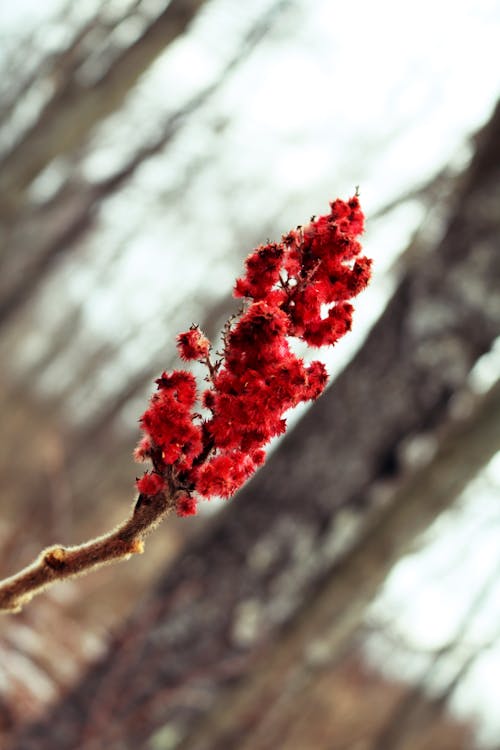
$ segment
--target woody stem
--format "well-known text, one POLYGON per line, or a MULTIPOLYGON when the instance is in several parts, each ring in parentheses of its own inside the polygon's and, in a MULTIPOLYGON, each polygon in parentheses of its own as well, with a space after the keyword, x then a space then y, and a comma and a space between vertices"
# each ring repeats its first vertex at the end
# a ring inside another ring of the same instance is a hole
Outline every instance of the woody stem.
POLYGON ((129 559, 130 555, 143 553, 143 538, 153 530, 174 507, 174 495, 163 493, 151 497, 140 495, 130 516, 122 524, 102 536, 77 546, 65 547, 57 545, 43 550, 34 562, 16 574, 0 582, 0 612, 17 612, 36 595, 58 581, 75 577, 114 561, 129 559))

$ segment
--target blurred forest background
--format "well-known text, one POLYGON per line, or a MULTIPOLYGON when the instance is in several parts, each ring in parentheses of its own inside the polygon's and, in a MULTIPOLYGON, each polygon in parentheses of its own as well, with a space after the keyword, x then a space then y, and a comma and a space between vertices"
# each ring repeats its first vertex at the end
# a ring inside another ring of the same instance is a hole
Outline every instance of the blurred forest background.
POLYGON ((328 200, 351 195, 358 184, 367 216, 366 253, 375 258, 375 282, 357 306, 354 332, 327 357, 334 384, 312 409, 290 416, 291 433, 273 449, 267 465, 233 502, 207 505, 196 519, 169 519, 148 542, 143 557, 53 588, 15 617, 3 617, 0 628, 0 746, 20 750, 129 749, 178 750, 356 750, 500 748, 497 677, 500 666, 500 462, 499 331, 500 327, 500 77, 500 7, 495 0, 407 3, 286 0, 113 0, 18 2, 0 8, 0 477, 0 574, 11 575, 50 543, 74 544, 103 532, 128 514, 136 472, 130 455, 138 436, 137 421, 158 373, 175 365, 175 334, 195 321, 214 339, 234 308, 229 290, 251 248, 328 209, 328 200))

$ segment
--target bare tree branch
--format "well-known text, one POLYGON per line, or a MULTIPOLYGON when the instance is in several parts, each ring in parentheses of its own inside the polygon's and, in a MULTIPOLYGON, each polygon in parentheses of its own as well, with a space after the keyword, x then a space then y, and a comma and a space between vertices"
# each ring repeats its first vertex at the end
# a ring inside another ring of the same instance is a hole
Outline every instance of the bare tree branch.
POLYGON ((228 76, 244 61, 266 34, 276 17, 288 4, 290 0, 279 0, 265 13, 255 21, 244 36, 236 54, 230 58, 216 80, 195 95, 174 113, 166 118, 157 137, 137 150, 116 172, 99 182, 91 183, 79 180, 66 182, 54 197, 40 207, 23 217, 19 227, 7 233, 0 241, 0 253, 2 260, 0 279, 0 327, 4 325, 29 297, 41 278, 63 254, 67 254, 92 227, 98 207, 125 184, 145 161, 157 155, 171 142, 185 123, 187 118, 200 109, 220 88, 227 80, 228 76))
POLYGON ((28 185, 55 156, 65 153, 82 144, 97 123, 120 108, 127 94, 144 72, 171 41, 182 34, 206 0, 172 0, 165 9, 146 29, 139 39, 123 51, 99 81, 87 86, 74 79, 56 96, 48 102, 34 125, 4 158, 1 164, 0 192, 4 197, 2 204, 3 216, 9 216, 28 185))
POLYGON ((142 553, 144 549, 143 540, 175 506, 174 495, 162 493, 152 497, 139 496, 131 516, 122 524, 106 534, 90 541, 77 546, 67 547, 56 545, 42 551, 33 563, 18 573, 0 582, 0 612, 19 612, 24 604, 56 582, 75 577, 114 561, 128 560, 132 554, 142 553))

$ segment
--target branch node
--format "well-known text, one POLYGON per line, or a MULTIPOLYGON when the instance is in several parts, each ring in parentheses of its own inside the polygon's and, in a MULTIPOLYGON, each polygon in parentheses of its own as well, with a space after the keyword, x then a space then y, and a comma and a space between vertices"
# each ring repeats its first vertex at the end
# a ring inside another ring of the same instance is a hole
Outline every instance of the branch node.
POLYGON ((143 554, 144 552, 144 543, 142 539, 134 539, 130 545, 129 550, 130 554, 143 554))
POLYGON ((60 571, 65 567, 66 563, 66 550, 62 547, 58 546, 47 550, 45 552, 43 555, 43 561, 46 566, 55 571, 60 571))

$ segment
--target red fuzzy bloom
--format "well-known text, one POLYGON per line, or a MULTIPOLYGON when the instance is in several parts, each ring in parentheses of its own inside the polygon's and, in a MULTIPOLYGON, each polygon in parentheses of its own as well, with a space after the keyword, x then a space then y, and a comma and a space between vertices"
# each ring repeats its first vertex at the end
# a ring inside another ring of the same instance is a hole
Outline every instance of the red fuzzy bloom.
POLYGON ((302 402, 317 399, 327 384, 326 368, 317 360, 306 366, 290 344, 292 337, 315 347, 333 344, 351 328, 353 310, 350 300, 365 288, 370 278, 371 260, 360 256, 361 248, 357 238, 363 230, 364 217, 355 195, 347 202, 336 200, 330 204, 330 213, 319 217, 283 236, 281 242, 261 245, 246 258, 244 275, 236 281, 234 296, 248 299, 236 322, 229 322, 224 331, 222 359, 213 364, 209 360, 210 343, 197 326, 177 336, 178 351, 182 359, 205 362, 209 387, 202 392, 201 405, 211 413, 207 420, 194 411, 197 395, 195 377, 188 371, 165 373, 156 381, 158 388, 140 422, 145 435, 135 452, 138 460, 151 459, 155 470, 138 480, 139 491, 149 494, 164 490, 162 476, 168 476, 177 491, 176 510, 182 516, 196 513, 196 497, 231 497, 265 460, 264 446, 274 437, 285 432, 287 411, 302 402))
POLYGON ((350 297, 357 296, 367 285, 371 276, 371 272, 372 260, 365 257, 360 257, 354 264, 347 283, 350 293, 350 297))
POLYGON ((211 390, 205 390, 202 397, 202 403, 205 408, 212 410, 215 404, 215 393, 211 390))
POLYGON ((134 459, 138 462, 142 462, 147 460, 151 455, 151 443, 149 437, 143 437, 140 441, 136 447, 134 451, 134 459))
POLYGON ((271 290, 274 285, 278 282, 284 251, 283 246, 273 243, 257 248, 253 253, 249 255, 245 262, 246 270, 246 276, 237 280, 234 293, 235 297, 251 297, 255 299, 260 299, 266 296, 271 290))
POLYGON ((164 488, 164 480, 157 472, 145 472, 141 478, 136 481, 138 491, 142 494, 149 496, 153 496, 159 494, 164 488))
POLYGON ((179 334, 177 338, 177 348, 182 359, 187 360, 203 360, 208 356, 210 348, 210 342, 204 335, 197 326, 193 326, 189 331, 179 334))
POLYGON ((255 465, 255 466, 259 466, 263 464, 265 460, 266 455, 264 450, 260 449, 256 449, 258 450, 253 451, 251 455, 251 457, 255 465))
POLYGON ((324 364, 319 361, 313 361, 307 369, 307 382, 304 388, 304 396, 306 400, 312 400, 317 398, 323 391, 327 383, 328 377, 324 364))
POLYGON ((328 316, 324 319, 318 319, 310 323, 305 329, 303 338, 309 344, 316 347, 328 345, 332 345, 348 331, 351 329, 353 308, 350 303, 344 302, 330 309, 328 316))
POLYGON ((233 474, 233 463, 227 454, 221 454, 211 459, 198 469, 196 476, 196 486, 198 491, 206 497, 216 496, 225 497, 230 497, 240 485, 235 480, 233 474))
POLYGON ((199 493, 207 497, 216 496, 229 498, 255 471, 256 465, 250 456, 240 451, 228 451, 220 454, 211 459, 198 469, 196 475, 196 487, 199 493))
POLYGON ((175 371, 170 374, 164 373, 156 382, 159 390, 152 396, 149 407, 140 419, 141 426, 145 433, 150 444, 150 452, 156 448, 156 455, 159 454, 164 464, 169 465, 180 462, 182 470, 190 468, 194 460, 202 450, 202 434, 201 427, 193 422, 192 408, 196 400, 196 385, 194 377, 191 373, 183 371, 175 371))
POLYGON ((158 398, 171 399, 172 403, 177 402, 185 408, 191 408, 194 404, 196 400, 196 382, 193 374, 189 372, 175 370, 170 374, 164 372, 160 378, 155 381, 161 394, 158 398))
POLYGON ((179 517, 184 517, 186 516, 195 515, 197 511, 197 504, 195 498, 188 494, 183 494, 176 498, 176 512, 179 517))

